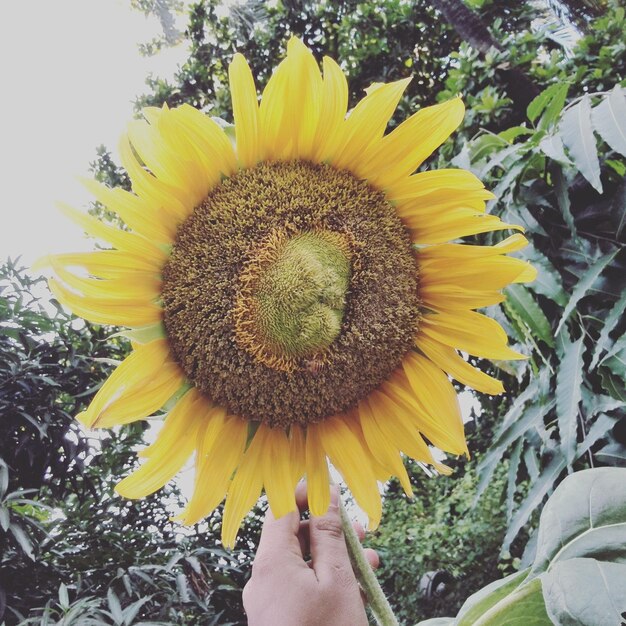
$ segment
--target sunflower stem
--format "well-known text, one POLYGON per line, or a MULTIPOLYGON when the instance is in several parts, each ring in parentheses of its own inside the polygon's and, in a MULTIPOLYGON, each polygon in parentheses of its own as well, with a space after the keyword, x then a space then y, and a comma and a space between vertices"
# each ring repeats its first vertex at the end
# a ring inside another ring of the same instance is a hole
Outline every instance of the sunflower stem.
POLYGON ((368 605, 379 626, 398 626, 398 622, 372 568, 366 558, 361 544, 343 503, 340 497, 339 506, 341 520, 349 556, 354 573, 365 594, 368 605))

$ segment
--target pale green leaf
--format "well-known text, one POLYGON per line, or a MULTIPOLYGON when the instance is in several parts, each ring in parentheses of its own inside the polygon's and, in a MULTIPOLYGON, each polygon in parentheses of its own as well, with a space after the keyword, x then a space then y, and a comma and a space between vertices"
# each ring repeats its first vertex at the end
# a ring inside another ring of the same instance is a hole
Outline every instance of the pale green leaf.
POLYGON ((596 343, 592 360, 589 366, 590 370, 594 368, 598 362, 601 353, 608 348, 609 335, 623 315, 626 308, 626 290, 616 303, 612 307, 606 318, 598 339, 596 343))
POLYGON ((598 461, 620 468, 626 468, 626 446, 620 443, 609 443, 595 454, 598 461))
POLYGON ((564 356, 557 371, 556 398, 556 410, 562 450, 568 465, 573 462, 575 453, 579 404, 582 398, 582 390, 583 362, 582 357, 584 345, 582 336, 578 341, 569 344, 566 348, 564 356))
POLYGON ((601 103, 592 110, 592 121, 595 130, 612 149, 626 157, 626 98, 624 94, 624 90, 620 85, 616 85, 609 95, 604 97, 601 103))
POLYGON ((558 335, 565 322, 573 312, 578 302, 585 296, 587 292, 593 285, 604 269, 614 258, 618 251, 617 249, 597 260, 583 275, 574 289, 570 298, 566 305, 554 335, 558 335))
POLYGON ((570 108, 563 114, 560 125, 560 132, 563 142, 568 149, 575 166, 588 181, 600 194, 603 190, 600 178, 600 167, 596 147, 596 143, 591 124, 591 106, 589 96, 584 96, 577 104, 570 108))
POLYGON ((533 335, 544 341, 549 347, 554 347, 554 339, 549 321, 545 314, 537 302, 532 296, 527 288, 520 284, 512 284, 506 289, 507 302, 512 306, 519 317, 528 327, 533 335))
POLYGON ((543 593, 546 610, 555 623, 564 626, 579 626, 583 625, 604 626, 619 626, 623 621, 622 615, 626 610, 626 565, 600 561, 588 558, 577 558, 557 563, 551 571, 543 576, 543 593))

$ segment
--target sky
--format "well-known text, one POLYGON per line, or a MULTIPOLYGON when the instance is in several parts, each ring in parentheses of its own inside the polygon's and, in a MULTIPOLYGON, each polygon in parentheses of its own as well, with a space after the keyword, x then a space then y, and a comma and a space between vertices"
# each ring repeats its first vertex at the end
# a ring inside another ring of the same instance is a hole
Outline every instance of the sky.
POLYGON ((169 49, 151 58, 140 57, 138 43, 147 41, 161 32, 159 19, 131 10, 129 0, 32 0, 28 2, 12 2, 3 6, 0 34, 0 167, 2 226, 0 233, 0 259, 20 256, 28 266, 43 254, 91 249, 94 245, 84 237, 81 229, 62 216, 55 206, 55 202, 62 201, 77 207, 87 207, 90 197, 77 180, 78 175, 88 175, 89 162, 95 160, 96 148, 100 143, 115 151, 120 136, 133 113, 133 99, 148 91, 144 81, 150 72, 169 79, 187 56, 184 45, 169 49))

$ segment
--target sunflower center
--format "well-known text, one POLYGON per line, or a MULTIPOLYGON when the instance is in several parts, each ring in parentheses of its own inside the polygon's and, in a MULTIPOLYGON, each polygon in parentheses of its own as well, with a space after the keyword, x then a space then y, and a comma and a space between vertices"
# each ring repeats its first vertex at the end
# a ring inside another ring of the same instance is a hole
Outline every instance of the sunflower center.
POLYGON ((223 180, 180 226, 170 259, 164 268, 162 292, 165 328, 173 355, 193 384, 210 398, 234 414, 274 426, 314 423, 351 408, 389 377, 412 347, 420 316, 417 264, 408 232, 383 194, 351 174, 322 164, 294 161, 261 164, 223 180))
POLYGON ((322 353, 338 336, 341 328, 350 276, 350 251, 344 236, 328 231, 311 231, 290 237, 283 232, 273 233, 260 247, 242 273, 240 291, 236 306, 236 325, 237 339, 241 345, 270 367, 291 371, 296 365, 297 358, 322 353))

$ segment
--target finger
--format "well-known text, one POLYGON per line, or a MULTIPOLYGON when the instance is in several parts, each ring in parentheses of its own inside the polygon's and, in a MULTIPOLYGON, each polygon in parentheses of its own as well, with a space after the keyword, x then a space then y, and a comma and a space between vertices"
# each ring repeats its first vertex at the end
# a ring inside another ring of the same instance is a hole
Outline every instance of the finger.
POLYGON ((379 567, 380 563, 380 559, 378 554, 375 549, 368 548, 364 548, 364 554, 366 559, 374 571, 379 567))
POLYGON ((358 537, 361 542, 364 540, 365 536, 365 530, 362 524, 357 521, 356 521, 352 523, 352 525, 358 537))
POLYGON ((310 554, 309 527, 309 520, 300 520, 300 527, 298 533, 298 539, 300 543, 300 548, 304 558, 306 559, 310 554))
POLYGON ((277 565, 286 561, 293 561, 295 557, 303 563, 303 556, 298 535, 300 527, 300 514, 294 511, 276 519, 268 507, 255 560, 255 564, 268 560, 277 565))
POLYGON ((308 506, 307 485, 306 481, 302 480, 297 484, 295 493, 296 503, 299 510, 302 513, 308 510, 308 506))
POLYGON ((329 509, 324 516, 311 516, 309 523, 310 548, 313 565, 317 578, 321 582, 332 582, 339 575, 347 576, 348 571, 354 578, 349 559, 341 523, 339 508, 339 494, 338 487, 333 485, 331 489, 329 509))

